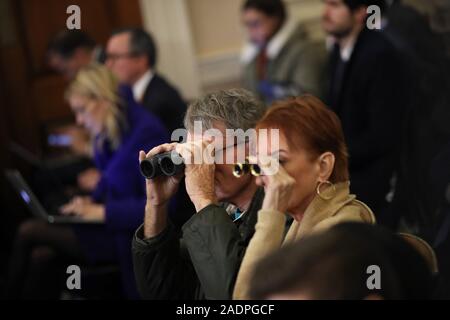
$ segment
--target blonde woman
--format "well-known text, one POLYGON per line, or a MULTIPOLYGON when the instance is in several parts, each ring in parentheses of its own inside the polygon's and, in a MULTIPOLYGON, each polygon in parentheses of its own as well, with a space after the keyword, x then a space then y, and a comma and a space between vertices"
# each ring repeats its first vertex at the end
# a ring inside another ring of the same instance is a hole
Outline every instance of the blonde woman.
MULTIPOLYGON (((167 141, 165 128, 155 117, 134 102, 130 88, 121 87, 108 69, 99 65, 91 65, 81 69, 66 91, 66 98, 76 118, 77 123, 87 129, 93 138, 93 152, 96 166, 102 175, 94 192, 88 197, 76 197, 60 209, 62 214, 78 216, 87 221, 97 222, 98 224, 69 226, 51 225, 39 220, 29 220, 22 224, 18 233, 11 263, 9 296, 17 298, 57 298, 58 289, 54 273, 46 275, 48 270, 54 270, 56 258, 63 258, 72 262, 83 263, 92 263, 117 261, 120 265, 125 293, 130 298, 137 297, 132 269, 131 252, 131 241, 133 232, 142 221, 146 199, 145 190, 145 182, 139 171, 139 165, 136 158, 140 150, 148 149, 167 141)), ((60 273, 66 270, 58 269, 60 273)))

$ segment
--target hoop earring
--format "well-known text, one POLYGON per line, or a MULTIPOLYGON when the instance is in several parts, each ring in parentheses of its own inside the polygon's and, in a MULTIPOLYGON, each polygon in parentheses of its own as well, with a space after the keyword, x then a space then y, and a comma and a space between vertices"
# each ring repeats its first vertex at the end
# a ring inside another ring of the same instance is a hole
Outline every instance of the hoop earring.
POLYGON ((336 193, 336 188, 334 184, 332 182, 328 181, 321 181, 317 186, 316 191, 317 195, 323 200, 327 201, 330 200, 335 197, 336 193), (333 192, 333 195, 326 197, 322 194, 320 189, 324 184, 328 185, 332 188, 333 192))

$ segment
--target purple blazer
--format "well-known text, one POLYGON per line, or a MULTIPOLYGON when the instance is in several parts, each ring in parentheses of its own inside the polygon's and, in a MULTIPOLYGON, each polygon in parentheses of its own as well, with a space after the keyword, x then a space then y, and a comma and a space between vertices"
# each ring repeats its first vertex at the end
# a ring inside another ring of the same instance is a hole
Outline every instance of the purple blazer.
POLYGON ((106 221, 104 225, 79 225, 74 227, 80 243, 87 258, 90 263, 118 262, 120 266, 125 294, 130 298, 138 298, 132 265, 131 244, 133 233, 143 221, 146 198, 145 179, 140 173, 138 157, 140 149, 147 152, 153 147, 169 141, 167 131, 159 119, 134 101, 130 87, 120 87, 121 98, 126 102, 127 129, 123 133, 121 143, 117 150, 112 150, 108 141, 94 148, 94 158, 96 166, 101 172, 101 179, 92 195, 94 200, 105 205, 106 211, 106 221))

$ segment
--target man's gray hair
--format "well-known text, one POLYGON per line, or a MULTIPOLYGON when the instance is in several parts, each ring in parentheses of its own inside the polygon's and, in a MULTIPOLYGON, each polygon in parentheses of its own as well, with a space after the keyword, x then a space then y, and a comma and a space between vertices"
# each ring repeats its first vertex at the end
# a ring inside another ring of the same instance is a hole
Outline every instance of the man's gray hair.
POLYGON ((228 90, 221 90, 216 92, 210 93, 195 101, 188 108, 184 121, 185 128, 189 131, 193 131, 195 121, 200 121, 204 130, 212 129, 214 120, 224 123, 227 129, 241 129, 245 131, 255 127, 257 122, 261 119, 264 114, 266 109, 262 102, 254 95, 249 91, 242 89, 230 89, 228 90))

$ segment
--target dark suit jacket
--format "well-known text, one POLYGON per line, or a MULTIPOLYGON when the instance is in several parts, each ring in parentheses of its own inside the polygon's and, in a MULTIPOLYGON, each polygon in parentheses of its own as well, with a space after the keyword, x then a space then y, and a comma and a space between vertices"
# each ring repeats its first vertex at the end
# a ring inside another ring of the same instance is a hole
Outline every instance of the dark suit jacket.
MULTIPOLYGON (((403 110, 405 106, 403 72, 402 62, 395 48, 385 36, 379 32, 365 29, 360 34, 355 45, 352 55, 345 69, 340 93, 334 104, 330 106, 338 115, 341 121, 349 152, 350 158, 351 191, 357 195, 359 199, 369 205, 377 215, 386 205, 385 198, 390 188, 390 179, 393 174, 397 159, 398 146, 403 110)), ((330 79, 332 79, 336 65, 334 60, 330 58, 330 79)))
POLYGON ((141 104, 159 118, 163 123, 169 132, 169 138, 174 129, 183 128, 183 121, 186 110, 186 105, 177 90, 172 86, 163 78, 157 74, 155 74, 146 89, 141 104))

